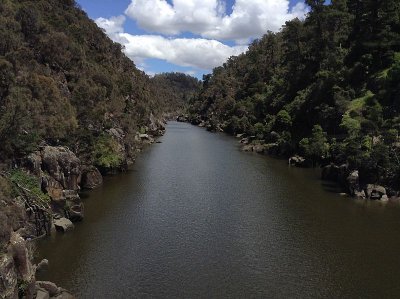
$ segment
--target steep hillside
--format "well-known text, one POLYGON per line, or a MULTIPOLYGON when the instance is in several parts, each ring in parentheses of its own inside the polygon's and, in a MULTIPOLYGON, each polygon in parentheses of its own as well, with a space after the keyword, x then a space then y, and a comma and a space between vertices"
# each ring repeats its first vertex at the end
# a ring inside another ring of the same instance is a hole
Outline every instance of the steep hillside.
POLYGON ((112 42, 82 10, 78 8, 73 0, 19 1, 4 0, 0 4, 0 136, 2 141, 0 145, 1 158, 3 162, 18 159, 35 150, 42 140, 51 145, 67 145, 86 163, 102 167, 118 167, 134 158, 137 142, 134 137, 138 132, 155 134, 165 107, 172 111, 179 101, 166 100, 158 95, 149 78, 135 67, 134 63, 124 55, 120 45, 112 42), (111 165, 103 162, 111 159, 111 165), (114 157, 107 156, 114 151, 114 157))
POLYGON ((154 137, 164 134, 164 115, 173 113, 184 105, 185 99, 193 95, 200 83, 196 80, 180 74, 165 75, 152 79, 137 69, 132 61, 125 56, 120 45, 111 41, 105 34, 72 0, 27 0, 23 1, 1 0, 0 5, 0 298, 73 298, 68 292, 49 282, 37 282, 35 278, 36 266, 32 262, 32 240, 51 233, 54 229, 65 231, 73 228, 73 222, 82 220, 84 216, 84 207, 79 195, 79 190, 95 188, 102 183, 102 174, 124 169, 134 162, 136 155, 144 145, 154 142, 154 137))
POLYGON ((244 133, 256 140, 254 144, 261 144, 257 151, 267 151, 288 157, 296 153, 303 155, 312 163, 345 165, 347 174, 358 169, 361 184, 378 183, 400 190, 400 146, 398 136, 400 125, 400 71, 400 3, 394 0, 376 1, 337 0, 326 6, 323 1, 306 1, 312 10, 304 21, 296 19, 286 23, 279 33, 269 33, 259 40, 254 41, 246 53, 237 57, 232 57, 222 66, 215 69, 211 75, 205 76, 204 85, 199 97, 192 103, 190 110, 194 124, 205 120, 210 129, 220 129, 233 134, 244 133))

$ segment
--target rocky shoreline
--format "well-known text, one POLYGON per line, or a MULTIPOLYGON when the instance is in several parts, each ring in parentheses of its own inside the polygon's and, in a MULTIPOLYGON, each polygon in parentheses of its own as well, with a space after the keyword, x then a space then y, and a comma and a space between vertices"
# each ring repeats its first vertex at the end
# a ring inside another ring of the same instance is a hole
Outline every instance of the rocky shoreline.
MULTIPOLYGON (((360 182, 359 170, 355 169, 350 169, 347 164, 338 165, 330 163, 321 167, 321 179, 325 181, 330 181, 339 185, 343 191, 342 195, 346 195, 353 198, 364 200, 371 200, 383 202, 393 201, 400 202, 400 191, 395 190, 387 186, 383 186, 369 182, 360 182)), ((278 143, 267 143, 263 140, 259 140, 254 136, 247 136, 244 134, 238 134, 234 137, 238 139, 241 146, 241 150, 247 152, 253 152, 270 156, 283 157, 278 143)), ((188 115, 179 115, 176 120, 179 122, 188 122, 199 127, 205 128, 211 132, 225 132, 220 124, 211 123, 210 121, 205 121, 199 118, 192 118, 188 115)), ((313 166, 312 163, 299 155, 293 155, 288 158, 288 166, 301 167, 307 168, 313 166)))
POLYGON ((46 144, 41 145, 39 149, 17 162, 9 172, 3 172, 0 178, 0 298, 10 299, 19 298, 32 298, 45 299, 49 298, 66 299, 75 298, 72 294, 50 282, 36 281, 36 271, 44 271, 49 261, 43 260, 36 266, 33 261, 34 243, 36 239, 59 232, 64 233, 74 229, 74 223, 84 220, 84 205, 79 195, 79 191, 97 188, 102 184, 104 175, 127 169, 134 161, 135 157, 130 153, 134 150, 136 156, 144 147, 156 142, 156 138, 164 134, 166 117, 159 121, 151 115, 149 123, 142 132, 137 132, 135 139, 135 149, 124 149, 122 129, 111 129, 107 132, 119 143, 124 159, 119 169, 100 169, 93 165, 87 163, 66 146, 59 145, 55 146, 46 144), (34 178, 40 183, 37 194, 24 186, 23 181, 34 178), (12 197, 15 192, 20 196, 12 197))

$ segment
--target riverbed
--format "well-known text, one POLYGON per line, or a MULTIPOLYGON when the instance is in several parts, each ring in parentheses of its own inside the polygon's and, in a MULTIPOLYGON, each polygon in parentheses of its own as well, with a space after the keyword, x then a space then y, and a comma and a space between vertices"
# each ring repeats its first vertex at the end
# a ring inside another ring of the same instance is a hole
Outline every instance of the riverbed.
POLYGON ((185 123, 169 122, 165 136, 159 139, 162 143, 152 145, 140 155, 132 171, 106 178, 102 187, 84 194, 85 218, 73 231, 64 235, 60 234, 40 241, 38 245, 37 259, 46 258, 50 261, 50 268, 38 278, 53 281, 74 293, 79 298, 327 298, 371 298, 400 296, 400 209, 397 205, 361 202, 339 196, 335 187, 319 180, 318 172, 310 169, 289 168, 286 162, 257 154, 240 152, 237 140, 223 134, 213 134, 185 123))

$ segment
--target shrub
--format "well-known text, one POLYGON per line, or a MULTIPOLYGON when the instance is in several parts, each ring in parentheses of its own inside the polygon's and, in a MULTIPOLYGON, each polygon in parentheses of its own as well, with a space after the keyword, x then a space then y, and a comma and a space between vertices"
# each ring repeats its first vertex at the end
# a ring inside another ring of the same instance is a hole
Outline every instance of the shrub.
MULTIPOLYGON (((40 182, 38 178, 32 175, 30 175, 23 171, 19 169, 16 169, 11 172, 11 176, 10 177, 11 181, 26 189, 27 189, 34 195, 38 198, 43 201, 50 201, 50 199, 49 195, 43 193, 40 187, 40 182)), ((15 188, 14 190, 14 195, 17 196, 18 194, 17 190, 15 188)))
POLYGON ((116 168, 121 165, 123 161, 123 157, 120 151, 120 146, 117 141, 114 140, 111 136, 107 135, 102 135, 95 141, 95 148, 93 153, 95 158, 94 162, 96 166, 103 168, 116 168))

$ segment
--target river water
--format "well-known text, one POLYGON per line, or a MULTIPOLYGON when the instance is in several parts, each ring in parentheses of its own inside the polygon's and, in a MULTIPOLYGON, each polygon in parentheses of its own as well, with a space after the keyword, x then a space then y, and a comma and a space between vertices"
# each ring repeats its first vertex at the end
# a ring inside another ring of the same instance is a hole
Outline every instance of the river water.
POLYGON ((316 171, 288 167, 285 162, 256 154, 240 152, 236 139, 220 134, 212 134, 189 124, 170 122, 161 144, 154 145, 143 152, 131 172, 107 178, 102 187, 88 193, 85 197, 86 218, 72 232, 42 240, 38 245, 38 259, 47 258, 50 262, 50 269, 38 278, 53 281, 76 294, 77 298, 360 298, 400 297, 400 209, 398 205, 359 202, 337 195, 330 186, 319 181, 316 171))

